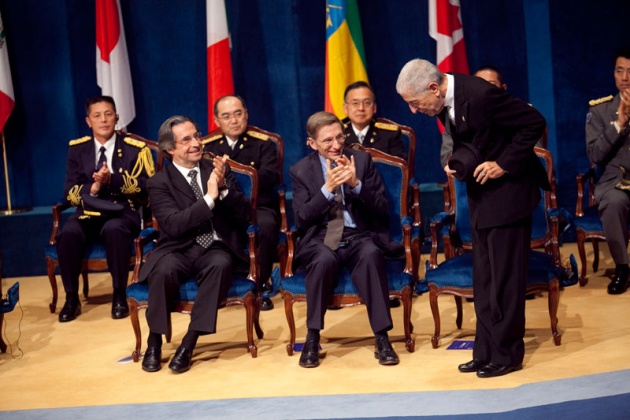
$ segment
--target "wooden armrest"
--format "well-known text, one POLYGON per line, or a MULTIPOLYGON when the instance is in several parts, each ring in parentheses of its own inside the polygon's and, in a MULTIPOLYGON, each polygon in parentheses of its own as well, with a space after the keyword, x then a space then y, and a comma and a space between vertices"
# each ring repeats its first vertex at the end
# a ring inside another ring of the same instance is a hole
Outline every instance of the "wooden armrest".
POLYGON ((279 205, 279 209, 281 218, 281 222, 280 231, 286 233, 288 230, 288 222, 286 208, 286 191, 284 185, 278 188, 279 205))
POLYGON ((432 269, 436 268, 438 265, 437 261, 438 249, 438 245, 443 227, 446 224, 451 223, 452 215, 445 212, 439 214, 430 222, 431 246, 430 256, 429 263, 429 268, 432 269))
POLYGON ((292 269, 294 256, 295 246, 295 235, 298 233, 294 230, 289 230, 286 232, 287 238, 287 259, 286 263, 285 272, 281 274, 283 278, 292 277, 294 274, 292 269))
POLYGON ((410 182, 410 186, 412 194, 412 204, 411 208, 414 225, 421 229, 422 227, 422 220, 420 204, 420 191, 419 184, 414 181, 410 182))
POLYGON ((52 213, 53 223, 50 237, 48 243, 52 245, 56 244, 56 235, 57 235, 61 219, 61 213, 68 208, 70 208, 68 204, 61 203, 57 203, 52 206, 52 213))
POLYGON ((248 279, 252 281, 257 284, 257 280, 259 276, 259 270, 256 256, 257 252, 257 245, 256 241, 257 237, 257 226, 250 226, 248 229, 248 241, 249 263, 249 268, 248 279))

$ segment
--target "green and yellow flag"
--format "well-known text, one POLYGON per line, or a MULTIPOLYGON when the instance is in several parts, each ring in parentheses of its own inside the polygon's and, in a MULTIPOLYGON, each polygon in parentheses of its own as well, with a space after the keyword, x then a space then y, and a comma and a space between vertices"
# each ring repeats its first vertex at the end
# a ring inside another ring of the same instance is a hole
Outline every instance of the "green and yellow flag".
POLYGON ((333 113, 340 118, 346 117, 343 111, 343 94, 346 87, 353 82, 362 80, 368 82, 362 34, 358 8, 356 0, 327 0, 326 36, 325 97, 325 110, 333 113))

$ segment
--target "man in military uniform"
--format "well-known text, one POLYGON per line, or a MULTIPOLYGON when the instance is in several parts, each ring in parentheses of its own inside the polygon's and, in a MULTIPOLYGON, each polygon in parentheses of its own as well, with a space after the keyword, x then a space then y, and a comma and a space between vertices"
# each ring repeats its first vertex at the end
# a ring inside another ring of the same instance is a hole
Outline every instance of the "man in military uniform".
POLYGON ((630 48, 618 52, 615 58, 614 75, 616 86, 619 91, 615 96, 610 96, 589 102, 590 108, 586 120, 586 146, 588 156, 591 162, 603 167, 603 172, 595 187, 595 198, 598 204, 599 213, 611 255, 616 265, 614 278, 608 287, 608 294, 620 294, 625 292, 628 286, 629 260, 627 249, 628 239, 628 225, 630 213, 630 192, 618 187, 622 179, 623 169, 630 169, 630 48))
MULTIPOLYGON (((248 115, 246 106, 241 96, 229 95, 218 99, 214 105, 215 122, 224 134, 205 140, 204 151, 209 151, 218 156, 228 155, 231 160, 256 168, 258 174, 259 186, 257 202, 257 223, 259 227, 258 237, 260 269, 259 285, 264 290, 269 287, 268 282, 276 255, 279 231, 279 221, 278 198, 276 188, 278 184, 278 173, 277 154, 274 143, 264 136, 257 132, 247 130, 248 122, 248 115)), ((268 298, 264 298, 262 304, 261 310, 269 310, 273 308, 273 302, 268 298)))
POLYGON ((114 292, 111 314, 115 320, 129 316, 126 293, 133 242, 140 230, 141 218, 137 208, 146 200, 145 182, 154 172, 153 161, 149 150, 144 143, 121 135, 114 131, 118 117, 113 99, 107 95, 88 98, 85 105, 87 123, 94 135, 71 141, 67 159, 64 192, 64 201, 77 208, 60 230, 56 238, 60 272, 66 294, 66 301, 59 315, 59 322, 73 321, 82 311, 78 295, 78 279, 81 272, 85 250, 93 240, 100 238, 104 242, 108 267, 112 276, 114 292))
POLYGON ((348 85, 344 93, 344 111, 348 117, 342 121, 344 125, 345 142, 346 146, 353 143, 360 143, 364 146, 377 149, 394 156, 407 159, 400 129, 397 125, 377 122, 375 116, 377 108, 375 96, 373 91, 369 84, 363 81, 359 81, 348 85))

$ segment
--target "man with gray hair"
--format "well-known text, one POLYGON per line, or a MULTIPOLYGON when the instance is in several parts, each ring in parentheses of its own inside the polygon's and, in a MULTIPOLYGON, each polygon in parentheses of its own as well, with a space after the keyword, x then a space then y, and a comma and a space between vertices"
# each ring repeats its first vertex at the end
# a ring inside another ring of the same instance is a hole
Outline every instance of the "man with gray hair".
POLYGON ((474 304, 477 317, 476 332, 472 361, 459 365, 460 372, 476 372, 478 377, 496 377, 521 369, 524 356, 525 297, 531 234, 532 214, 541 197, 539 188, 550 189, 545 170, 532 150, 544 131, 546 124, 541 114, 525 102, 475 76, 456 74, 444 74, 434 65, 426 60, 414 59, 405 65, 399 75, 396 88, 413 113, 421 112, 439 118, 454 141, 454 152, 448 164, 453 172, 448 174, 466 182, 472 230, 474 304))

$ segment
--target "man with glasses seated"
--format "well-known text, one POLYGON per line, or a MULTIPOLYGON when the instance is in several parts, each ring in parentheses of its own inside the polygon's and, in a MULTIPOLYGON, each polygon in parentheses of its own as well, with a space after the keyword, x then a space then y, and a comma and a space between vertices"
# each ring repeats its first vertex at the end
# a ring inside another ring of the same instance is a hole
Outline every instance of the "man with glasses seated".
POLYGON ((377 108, 375 96, 373 91, 369 84, 363 81, 358 81, 348 85, 345 91, 343 109, 348 118, 343 120, 346 144, 359 143, 366 147, 375 148, 391 155, 407 159, 399 127, 393 124, 377 122, 375 115, 377 108))
POLYGON ((290 169, 293 191, 293 210, 299 238, 297 242, 295 255, 298 266, 306 270, 307 327, 308 332, 299 362, 300 367, 310 368, 319 366, 319 352, 320 330, 324 329, 324 316, 341 267, 348 267, 352 273, 352 280, 366 306, 371 327, 375 335, 375 356, 381 365, 395 365, 399 363, 398 357, 391 345, 387 332, 392 328, 384 254, 393 255, 402 253, 401 247, 390 239, 388 231, 388 204, 383 184, 368 153, 343 148, 345 137, 341 121, 333 114, 326 112, 317 112, 308 119, 306 128, 308 136, 307 143, 315 152, 303 158, 290 169))
MULTIPOLYGON (((278 179, 277 152, 272 141, 267 141, 257 138, 257 132, 247 131, 248 121, 247 108, 244 101, 240 96, 229 95, 218 99, 214 105, 215 121, 222 131, 223 135, 212 137, 205 142, 204 150, 209 151, 218 156, 227 155, 231 159, 242 164, 248 165, 256 169, 258 174, 259 186, 257 205, 257 223, 260 229, 258 235, 260 270, 259 285, 264 292, 269 286, 269 280, 276 254, 279 230, 279 219, 278 198, 276 190, 278 179)), ((268 298, 264 298, 262 304, 261 310, 269 310, 273 308, 273 302, 268 298)))

